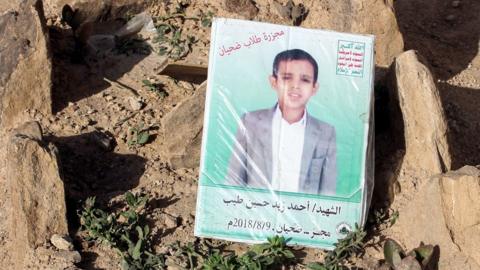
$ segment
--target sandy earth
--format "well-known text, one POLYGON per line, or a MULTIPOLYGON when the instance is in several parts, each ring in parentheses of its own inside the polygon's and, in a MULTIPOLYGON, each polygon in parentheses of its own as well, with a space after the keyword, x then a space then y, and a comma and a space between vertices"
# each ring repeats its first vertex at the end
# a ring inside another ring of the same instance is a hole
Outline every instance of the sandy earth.
MULTIPOLYGON (((113 251, 104 246, 85 242, 80 236, 76 211, 80 206, 78 201, 94 195, 102 207, 110 207, 123 198, 122 194, 127 190, 146 193, 152 201, 148 214, 155 237, 155 247, 158 252, 164 251, 165 246, 177 240, 183 242, 194 241, 193 230, 198 169, 171 169, 166 161, 167 157, 162 151, 161 119, 181 101, 195 92, 200 84, 182 81, 176 82, 167 76, 157 74, 164 66, 166 58, 157 54, 110 54, 91 57, 81 64, 72 62, 73 38, 69 27, 60 24, 58 18, 49 17, 54 70, 54 103, 55 115, 48 117, 37 116, 49 138, 58 145, 67 189, 71 234, 76 235, 75 244, 82 251, 83 261, 79 266, 85 269, 118 269, 118 258, 113 251), (142 124, 151 127, 151 140, 145 146, 128 146, 129 128, 142 124), (107 133, 116 141, 113 151, 103 150, 96 138, 98 132, 107 133), (145 79, 161 82, 168 96, 162 96, 148 90, 141 81, 145 79), (134 91, 105 82, 104 77, 130 87, 134 91), (172 226, 168 220, 173 216, 179 222, 172 226), (140 110, 134 106, 139 101, 143 104, 140 110)), ((480 129, 480 57, 478 53, 480 30, 480 2, 473 0, 462 0, 458 6, 448 1, 439 1, 435 7, 420 0, 395 1, 394 6, 407 49, 416 49, 428 59, 437 78, 448 120, 454 167, 458 168, 466 164, 475 165, 480 164, 480 143, 477 139, 480 129)), ((195 34, 200 41, 195 46, 195 53, 187 57, 183 62, 199 64, 206 64, 209 35, 209 29, 191 27, 188 31, 195 34)), ((218 16, 239 17, 236 13, 226 12, 222 3, 209 4, 205 1, 193 0, 186 12, 193 14, 198 10, 210 10, 218 16)), ((286 23, 275 11, 267 10, 264 1, 259 1, 258 19, 265 22, 286 23)), ((380 253, 372 247, 357 265, 368 268, 380 253)), ((318 260, 323 252, 313 249, 304 249, 304 262, 318 260)), ((164 15, 163 3, 148 10, 154 15, 164 15)), ((230 248, 244 251, 245 245, 236 244, 230 248)), ((171 137, 176 134, 164 134, 171 137)))

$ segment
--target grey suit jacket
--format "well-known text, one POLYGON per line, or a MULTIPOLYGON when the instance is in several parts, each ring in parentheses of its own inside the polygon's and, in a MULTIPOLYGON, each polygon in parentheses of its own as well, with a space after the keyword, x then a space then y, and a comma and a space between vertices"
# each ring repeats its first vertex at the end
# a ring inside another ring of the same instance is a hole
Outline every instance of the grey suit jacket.
MULTIPOLYGON (((271 189, 272 167, 272 123, 275 107, 271 109, 265 109, 246 113, 241 118, 232 151, 227 174, 227 184, 271 189)), ((336 136, 334 127, 326 123, 316 119, 307 113, 306 122, 303 153, 302 156, 299 186, 299 192, 306 193, 329 195, 334 195, 336 190, 336 136)))

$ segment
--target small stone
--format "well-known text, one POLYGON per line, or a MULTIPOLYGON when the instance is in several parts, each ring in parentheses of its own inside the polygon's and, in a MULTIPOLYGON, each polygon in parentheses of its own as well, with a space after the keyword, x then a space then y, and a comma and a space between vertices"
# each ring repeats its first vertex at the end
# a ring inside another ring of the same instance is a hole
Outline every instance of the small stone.
POLYGON ((62 236, 57 234, 53 234, 50 240, 53 245, 57 248, 61 250, 70 250, 70 251, 74 249, 73 245, 71 242, 71 241, 70 237, 66 236, 62 236))
POLYGON ((181 87, 187 90, 191 91, 195 90, 194 86, 192 85, 193 84, 185 81, 180 81, 179 84, 181 87))
POLYGON ((134 97, 130 97, 128 100, 129 103, 131 107, 132 111, 137 111, 142 109, 144 105, 144 103, 138 98, 134 97))
POLYGON ((445 20, 450 22, 455 20, 456 18, 457 17, 453 14, 448 15, 445 19, 445 20))
POLYGON ((455 2, 454 0, 451 4, 452 7, 457 8, 460 6, 461 2, 457 0, 455 2))
POLYGON ((71 251, 61 250, 58 254, 59 256, 68 262, 76 263, 80 263, 82 259, 80 253, 77 251, 71 251))
POLYGON ((251 19, 255 17, 258 14, 259 10, 256 6, 254 2, 251 0, 225 0, 224 3, 225 7, 228 12, 236 13, 247 18, 251 19))
POLYGON ((96 144, 101 148, 106 151, 109 151, 113 150, 114 146, 114 140, 108 135, 100 131, 94 131, 92 135, 94 139, 96 144))
POLYGON ((106 101, 111 101, 115 98, 112 96, 109 95, 105 96, 106 101))
POLYGON ((166 214, 168 215, 165 215, 165 220, 164 222, 167 228, 176 228, 178 225, 178 218, 176 216, 170 215, 166 214))

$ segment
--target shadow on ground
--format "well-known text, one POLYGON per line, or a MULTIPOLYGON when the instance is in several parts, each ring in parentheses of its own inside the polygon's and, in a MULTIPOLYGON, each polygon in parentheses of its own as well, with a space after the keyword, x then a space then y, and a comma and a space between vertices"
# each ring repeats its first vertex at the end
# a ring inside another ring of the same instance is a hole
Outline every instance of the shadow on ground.
POLYGON ((112 51, 95 52, 92 48, 84 49, 80 54, 75 47, 75 42, 71 30, 52 27, 50 30, 50 39, 53 56, 52 63, 53 68, 52 79, 53 83, 52 98, 52 105, 54 113, 58 112, 67 106, 69 102, 76 102, 87 97, 94 95, 109 87, 111 84, 103 79, 106 78, 111 81, 115 81, 131 70, 134 66, 151 53, 151 48, 145 41, 135 38, 131 38, 120 44, 112 51))
POLYGON ((138 186, 139 180, 145 170, 146 159, 135 155, 124 155, 105 150, 98 144, 98 138, 94 131, 76 136, 66 137, 47 137, 46 139, 54 143, 57 147, 59 151, 59 165, 65 188, 67 207, 67 216, 69 220, 69 227, 70 231, 75 231, 80 226, 76 210, 81 208, 81 203, 88 197, 95 196, 102 201, 97 200, 100 205, 104 204, 109 201, 112 197, 120 195, 138 186))
POLYGON ((467 67, 470 62, 477 54, 479 49, 480 29, 480 3, 474 0, 466 1, 456 1, 434 0, 429 1, 421 0, 403 0, 394 2, 395 13, 400 30, 403 36, 406 50, 412 49, 416 50, 427 59, 437 77, 443 79, 447 79, 459 73, 467 67), (459 2, 457 7, 453 2, 459 2))
POLYGON ((440 94, 447 118, 448 130, 447 138, 450 146, 450 150, 452 157, 452 169, 458 169, 466 165, 476 165, 480 164, 480 142, 478 138, 480 131, 480 121, 478 117, 480 116, 480 90, 453 86, 446 83, 439 83, 440 94))
POLYGON ((375 71, 377 80, 374 87, 375 107, 375 156, 375 184, 373 193, 372 204, 373 208, 384 208, 389 206, 392 202, 394 187, 392 181, 396 178, 394 176, 402 164, 405 152, 405 139, 404 122, 400 108, 399 102, 396 96, 393 85, 389 84, 387 76, 388 69, 377 66, 375 71))

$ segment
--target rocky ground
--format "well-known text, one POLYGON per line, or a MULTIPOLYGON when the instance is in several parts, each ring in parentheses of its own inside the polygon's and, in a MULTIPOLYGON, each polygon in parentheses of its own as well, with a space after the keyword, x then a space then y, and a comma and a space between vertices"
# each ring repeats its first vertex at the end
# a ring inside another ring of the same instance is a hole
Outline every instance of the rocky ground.
MULTIPOLYGON (((194 36, 198 41, 192 45, 193 51, 178 61, 144 48, 156 46, 153 33, 143 32, 138 42, 114 51, 104 50, 77 55, 72 28, 60 20, 61 7, 66 3, 81 5, 82 1, 59 1, 44 1, 45 14, 52 68, 52 114, 33 108, 25 112, 29 119, 38 121, 43 129, 44 138, 58 147, 59 165, 66 194, 69 232, 83 259, 76 265, 83 269, 119 269, 119 259, 113 250, 101 244, 93 244, 84 240, 84 232, 79 231, 77 211, 87 197, 95 196, 101 208, 114 210, 126 191, 145 194, 151 201, 147 216, 155 236, 154 247, 157 252, 164 252, 166 246, 176 241, 194 242, 193 230, 198 172, 198 150, 191 150, 199 143, 198 133, 202 126, 195 126, 195 119, 171 119, 172 110, 182 110, 183 103, 194 103, 189 108, 201 106, 203 82, 207 78, 203 68, 199 75, 183 77, 177 72, 165 73, 165 67, 174 63, 205 68, 208 61, 209 29, 196 22, 177 19, 171 22, 184 27, 184 34, 194 36), (145 144, 135 143, 135 130, 148 130, 149 138, 145 144), (177 129, 170 126, 177 121, 191 121, 192 125, 184 125, 177 129), (178 146, 178 138, 188 138, 184 145, 178 146)), ((446 117, 448 131, 446 135, 451 155, 451 169, 458 169, 466 165, 480 165, 480 144, 477 139, 480 129, 480 56, 479 52, 480 26, 480 2, 474 0, 425 2, 420 0, 396 1, 363 1, 361 6, 343 1, 299 1, 310 11, 303 22, 290 17, 276 7, 273 0, 244 1, 234 4, 230 1, 192 1, 185 1, 184 15, 202 17, 201 12, 211 11, 215 16, 247 19, 282 24, 297 24, 308 27, 377 34, 377 71, 378 85, 382 85, 389 66, 401 50, 415 49, 426 59, 426 64, 431 69, 446 117), (397 32, 393 31, 389 24, 398 24, 397 32)), ((145 10, 154 17, 171 15, 179 3, 175 1, 122 1, 133 5, 130 9, 111 8, 109 15, 95 10, 96 5, 90 5, 89 16, 115 16, 130 18, 140 10, 145 10)), ((371 237, 373 244, 355 264, 366 269, 373 268, 382 256, 378 249, 382 236, 371 237)), ((322 259, 322 250, 304 249, 302 264, 322 259)), ((0 243, 5 246, 8 226, 0 223, 0 243)), ((386 138, 378 128, 377 145, 385 145, 386 138)), ((378 191, 374 202, 393 201, 393 197, 378 196, 378 191)), ((402 207, 409 198, 398 195, 397 200, 398 207, 402 207)), ((245 251, 245 245, 231 244, 228 249, 245 251)), ((408 170, 403 172, 403 181, 414 181, 408 170)), ((415 185, 406 184, 400 192, 408 194, 415 185)), ((377 160, 378 171, 390 166, 377 160)), ((379 150, 377 159, 389 159, 383 151, 379 150)), ((48 259, 40 269, 50 269, 48 259)), ((5 205, 7 194, 0 205, 5 205)), ((384 171, 376 174, 384 176, 384 171)))

